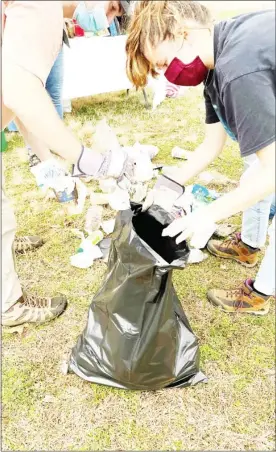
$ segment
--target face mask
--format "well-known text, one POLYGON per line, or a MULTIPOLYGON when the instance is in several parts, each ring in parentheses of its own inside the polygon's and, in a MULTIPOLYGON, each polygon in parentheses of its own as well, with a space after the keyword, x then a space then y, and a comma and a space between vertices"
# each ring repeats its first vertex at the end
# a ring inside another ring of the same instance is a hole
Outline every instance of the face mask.
POLYGON ((206 78, 208 73, 208 69, 203 63, 200 57, 196 57, 191 63, 185 64, 180 60, 178 58, 174 58, 164 74, 168 81, 176 85, 183 86, 196 86, 203 82, 206 78))
POLYGON ((86 7, 85 2, 80 2, 77 7, 75 11, 73 19, 75 19, 78 24, 84 31, 89 32, 93 32, 95 33, 108 28, 109 24, 103 7, 96 7, 90 12, 86 7))

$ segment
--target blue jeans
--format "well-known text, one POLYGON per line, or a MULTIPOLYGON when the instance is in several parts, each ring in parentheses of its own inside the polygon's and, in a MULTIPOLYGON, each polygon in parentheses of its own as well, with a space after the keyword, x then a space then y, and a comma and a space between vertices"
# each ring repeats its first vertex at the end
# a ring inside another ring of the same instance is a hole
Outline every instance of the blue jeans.
MULTIPOLYGON (((62 98, 63 78, 63 66, 64 68, 63 59, 63 48, 61 50, 55 61, 55 62, 47 78, 45 87, 48 93, 52 100, 57 112, 61 119, 63 119, 63 102, 62 98)), ((18 131, 15 123, 13 122, 9 124, 8 129, 9 131, 14 132, 18 131)))
MULTIPOLYGON (((250 208, 243 213, 242 228, 242 241, 253 248, 260 248, 265 245, 268 231, 269 233, 269 243, 254 284, 255 288, 259 291, 267 295, 275 295, 275 216, 268 230, 270 210, 274 199, 274 195, 271 195, 250 208)), ((246 170, 249 170, 250 166, 258 161, 256 156, 252 155, 244 159, 244 165, 246 170)))
POLYGON ((63 76, 64 65, 64 61, 63 50, 62 48, 50 72, 46 81, 46 85, 45 87, 52 100, 57 112, 62 120, 63 118, 63 104, 62 93, 64 74, 63 76))

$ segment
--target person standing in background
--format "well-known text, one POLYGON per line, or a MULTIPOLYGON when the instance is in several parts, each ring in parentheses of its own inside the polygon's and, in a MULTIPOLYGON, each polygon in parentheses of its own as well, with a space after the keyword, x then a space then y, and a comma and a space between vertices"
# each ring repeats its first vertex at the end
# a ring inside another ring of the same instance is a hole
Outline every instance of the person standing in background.
MULTIPOLYGON (((7 1, 2 4, 2 131, 13 120, 17 117, 25 132, 24 139, 35 149, 34 143, 38 139, 48 148, 73 164, 75 176, 89 175, 96 179, 112 177, 116 179, 123 176, 132 177, 135 173, 135 161, 129 157, 123 149, 112 150, 101 154, 83 146, 60 119, 45 89, 46 81, 62 46, 63 39, 63 10, 61 1, 7 1)), ((16 221, 12 206, 6 195, 4 187, 4 177, 2 177, 2 262, 6 263, 2 267, 2 326, 16 326, 26 322, 33 323, 43 323, 53 319, 61 314, 66 309, 67 301, 64 296, 52 296, 40 297, 23 291, 15 267, 13 252, 13 245, 16 228, 16 221)))

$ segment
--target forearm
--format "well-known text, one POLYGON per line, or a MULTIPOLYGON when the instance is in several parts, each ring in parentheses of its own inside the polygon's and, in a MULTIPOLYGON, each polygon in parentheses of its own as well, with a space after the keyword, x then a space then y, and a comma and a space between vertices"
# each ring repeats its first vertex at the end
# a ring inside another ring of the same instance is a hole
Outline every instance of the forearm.
POLYGON ((30 131, 46 145, 50 149, 71 163, 75 163, 78 159, 81 152, 81 144, 60 119, 54 107, 52 102, 40 80, 32 74, 13 64, 6 63, 3 68, 3 102, 21 121, 29 132, 30 131))
POLYGON ((203 142, 193 153, 193 154, 186 163, 184 163, 177 173, 176 181, 184 186, 191 179, 196 176, 201 172, 213 162, 217 156, 217 153, 211 152, 209 147, 208 142, 203 142))
POLYGON ((27 131, 27 130, 21 121, 17 118, 15 120, 18 129, 24 138, 25 144, 30 146, 33 153, 42 161, 49 160, 52 156, 51 152, 45 144, 31 133, 27 131))
POLYGON ((250 174, 250 179, 246 178, 242 181, 239 187, 215 201, 206 208, 206 214, 211 217, 214 222, 217 222, 230 217, 240 212, 245 210, 263 199, 274 192, 275 192, 275 178, 274 167, 270 168, 260 166, 256 166, 250 174))
POLYGON ((190 178, 191 179, 196 176, 213 162, 223 149, 226 139, 226 134, 224 129, 220 122, 212 124, 206 124, 205 129, 205 138, 203 142, 192 154, 188 161, 183 164, 181 168, 177 171, 175 180, 184 186, 190 178))

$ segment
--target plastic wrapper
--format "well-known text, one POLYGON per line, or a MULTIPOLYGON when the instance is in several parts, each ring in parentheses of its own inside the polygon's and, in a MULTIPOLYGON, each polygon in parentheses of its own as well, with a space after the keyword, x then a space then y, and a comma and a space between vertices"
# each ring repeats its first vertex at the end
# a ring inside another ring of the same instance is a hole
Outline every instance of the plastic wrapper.
POLYGON ((177 146, 173 148, 171 154, 173 158, 181 159, 185 160, 189 160, 193 154, 193 152, 185 150, 177 146))
POLYGON ((153 206, 146 212, 141 212, 141 205, 134 204, 131 209, 118 213, 110 252, 107 272, 101 288, 95 296, 89 310, 87 324, 72 352, 69 363, 69 369, 80 377, 88 381, 120 388, 138 390, 154 390, 165 388, 190 386, 207 380, 199 369, 199 351, 198 342, 191 328, 172 284, 172 270, 176 268, 184 268, 189 256, 189 250, 185 242, 177 246, 174 239, 162 236, 162 231, 172 220, 171 216, 160 207, 153 206))
POLYGON ((103 153, 111 150, 115 150, 120 148, 120 145, 117 137, 114 131, 109 125, 105 119, 101 120, 101 122, 100 120, 96 126, 95 133, 93 137, 93 149, 103 153))
POLYGON ((117 211, 126 210, 130 208, 130 200, 129 195, 127 191, 121 189, 117 186, 116 190, 108 195, 108 198, 109 204, 112 209, 117 211))

